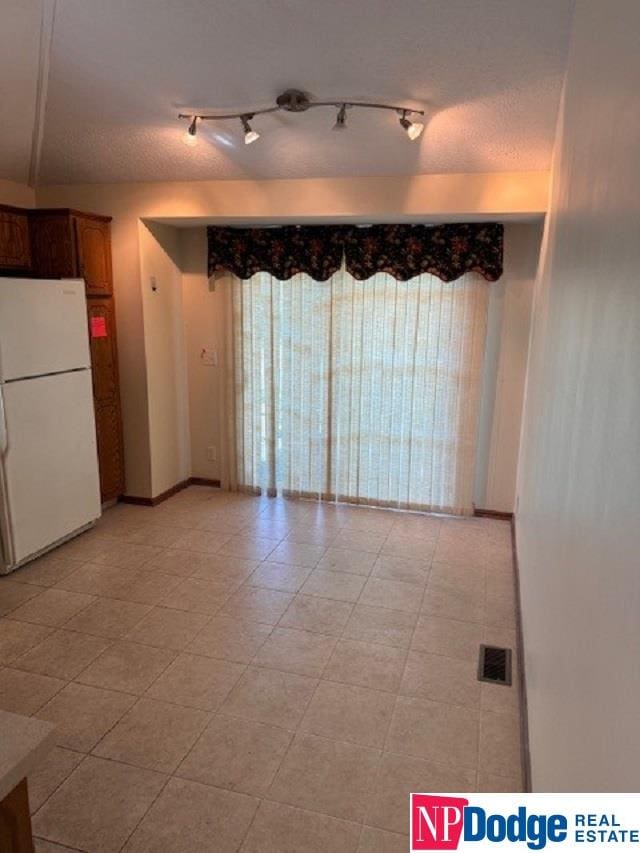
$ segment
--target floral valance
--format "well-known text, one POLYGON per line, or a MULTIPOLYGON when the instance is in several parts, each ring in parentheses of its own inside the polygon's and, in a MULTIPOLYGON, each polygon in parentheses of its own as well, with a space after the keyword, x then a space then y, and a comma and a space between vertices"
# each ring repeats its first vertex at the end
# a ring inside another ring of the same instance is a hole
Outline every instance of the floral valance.
POLYGON ((357 279, 364 280, 379 272, 385 272, 402 281, 426 272, 447 281, 453 281, 468 272, 477 272, 489 281, 496 281, 502 274, 503 250, 503 225, 496 223, 470 223, 435 226, 401 224, 377 225, 362 227, 347 225, 319 226, 289 226, 269 228, 240 228, 212 226, 208 228, 208 276, 230 272, 245 280, 260 271, 265 271, 284 281, 303 271, 318 281, 325 281, 339 270, 344 260, 347 271, 357 279))

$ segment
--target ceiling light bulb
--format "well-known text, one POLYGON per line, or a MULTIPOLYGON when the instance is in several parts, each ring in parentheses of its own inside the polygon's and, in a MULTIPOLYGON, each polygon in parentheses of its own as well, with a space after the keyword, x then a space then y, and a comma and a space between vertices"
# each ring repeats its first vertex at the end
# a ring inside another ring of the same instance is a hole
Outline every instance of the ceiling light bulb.
POLYGON ((252 129, 249 123, 250 116, 242 116, 241 119, 244 131, 244 141, 247 145, 252 143, 256 141, 260 138, 260 134, 252 129))
POLYGON ((346 104, 342 104, 337 115, 336 122, 333 127, 333 130, 338 131, 347 129, 346 120, 346 104))
POLYGON ((183 139, 184 143, 190 146, 193 146, 197 144, 197 116, 194 116, 191 122, 183 139))
POLYGON ((424 129, 424 123, 411 123, 407 130, 407 134, 410 140, 414 141, 418 139, 422 133, 424 129))

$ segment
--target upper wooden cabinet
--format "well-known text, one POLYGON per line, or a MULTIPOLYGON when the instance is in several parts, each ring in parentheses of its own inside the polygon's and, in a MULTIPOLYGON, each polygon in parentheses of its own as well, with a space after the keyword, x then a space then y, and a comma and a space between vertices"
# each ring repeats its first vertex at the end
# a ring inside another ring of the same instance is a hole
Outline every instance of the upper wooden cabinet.
POLYGON ((113 289, 111 259, 110 218, 66 209, 38 209, 30 212, 30 228, 32 248, 32 271, 35 276, 50 277, 81 277, 85 279, 87 296, 110 296, 113 289))
POLYGON ((27 211, 7 206, 0 206, 0 266, 8 270, 29 271, 31 266, 31 258, 29 234, 29 223, 27 211))

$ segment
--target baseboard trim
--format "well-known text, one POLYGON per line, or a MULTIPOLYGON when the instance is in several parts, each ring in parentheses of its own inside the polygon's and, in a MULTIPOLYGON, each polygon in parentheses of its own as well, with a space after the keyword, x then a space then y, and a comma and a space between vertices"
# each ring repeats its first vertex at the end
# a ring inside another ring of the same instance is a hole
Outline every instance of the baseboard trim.
POLYGON ((189 481, 189 485, 210 486, 208 487, 221 488, 221 481, 217 479, 213 479, 198 477, 191 477, 189 481))
POLYGON ((500 520, 512 521, 514 516, 513 512, 505 512, 486 509, 478 508, 474 507, 474 517, 482 517, 500 520))
POLYGON ((120 496, 119 501, 125 503, 137 505, 153 507, 161 503, 191 485, 207 486, 220 488, 220 481, 211 479, 195 477, 191 477, 176 484, 162 493, 152 498, 129 495, 124 495, 120 496))
POLYGON ((521 756, 523 772, 523 784, 525 792, 531 792, 532 788, 530 747, 529 741, 527 689, 524 655, 520 579, 516 534, 515 516, 511 515, 511 524, 512 554, 515 582, 516 614, 516 631, 518 651, 517 657, 519 674, 519 686, 521 702, 520 724, 521 742, 521 756))

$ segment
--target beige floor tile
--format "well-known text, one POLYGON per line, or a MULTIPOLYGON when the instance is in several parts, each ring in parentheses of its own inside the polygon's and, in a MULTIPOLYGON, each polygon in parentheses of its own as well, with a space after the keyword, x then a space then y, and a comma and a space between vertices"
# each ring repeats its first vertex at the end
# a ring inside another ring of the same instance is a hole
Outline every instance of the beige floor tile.
POLYGON ((250 666, 240 679, 222 706, 223 713, 289 729, 295 729, 300 721, 317 685, 317 679, 290 673, 250 666))
POLYGON ((188 578, 183 580, 161 600, 162 606, 193 612, 198 612, 212 615, 218 612, 230 596, 231 592, 228 585, 222 582, 209 581, 196 578, 188 578))
POLYGON ((522 792, 524 789, 519 779, 515 778, 506 777, 480 771, 478 775, 478 792, 499 793, 522 792))
POLYGON ((69 559, 84 562, 92 559, 103 553, 105 547, 105 543, 113 542, 113 537, 103 533, 99 528, 96 527, 77 536, 58 547, 51 553, 56 555, 59 559, 69 559))
POLYGON ((65 845, 98 853, 116 853, 143 816, 163 786, 166 777, 159 773, 88 756, 35 815, 33 822, 35 834, 65 845))
POLYGON ((410 645, 417 617, 415 613, 393 610, 382 607, 372 607, 358 603, 355 607, 344 630, 343 637, 364 642, 386 645, 406 649, 410 645))
POLYGON ((426 698, 434 701, 480 709, 480 683, 477 678, 477 664, 473 661, 446 657, 441 655, 425 654, 411 651, 408 657, 400 691, 402 695, 426 698))
POLYGON ((515 595, 512 577, 503 578, 488 574, 486 581, 485 606, 485 624, 511 629, 515 629, 516 621, 516 610, 515 595))
POLYGON ((294 543, 321 546, 326 548, 331 546, 340 530, 340 526, 336 524, 331 524, 325 525, 321 524, 307 525, 301 523, 288 530, 285 537, 287 542, 294 543))
POLYGON ((422 586, 398 581, 371 577, 367 581, 360 598, 359 603, 364 605, 386 607, 391 609, 409 612, 419 612, 424 590, 422 586))
POLYGON ((406 658, 406 651, 400 648, 344 639, 340 639, 324 672, 323 678, 328 680, 393 692, 397 692, 401 682, 406 658))
POLYGON ((35 853, 69 853, 70 848, 41 839, 34 837, 34 847, 35 853))
POLYGON ((366 823, 395 833, 404 833, 409 831, 409 794, 413 792, 434 791, 455 791, 466 792, 475 790, 475 771, 405 755, 400 755, 384 752, 379 765, 373 793, 369 799, 366 823))
POLYGON ((361 828, 360 824, 280 804, 263 801, 241 849, 241 853, 322 853, 353 853, 357 849, 361 828))
POLYGON ((450 764, 475 770, 478 759, 478 741, 479 713, 473 709, 439 703, 424 699, 399 696, 385 745, 386 751, 421 757, 437 763, 450 764))
POLYGON ((296 736, 267 794, 269 799, 355 821, 361 821, 364 817, 371 792, 377 766, 381 752, 377 750, 330 740, 307 734, 301 734, 296 736))
POLYGON ((38 645, 25 653, 14 662, 13 666, 19 669, 67 680, 73 679, 90 663, 109 646, 111 641, 106 639, 61 629, 57 629, 38 645))
POLYGON ((314 595, 330 599, 355 603, 358 599, 367 579, 358 575, 344 572, 338 572, 318 570, 314 570, 301 589, 301 593, 305 595, 314 595))
POLYGON ((400 536, 411 539, 420 539, 433 541, 437 541, 442 527, 442 518, 435 515, 428 515, 409 513, 396 513, 391 533, 392 532, 395 538, 400 536))
POLYGON ((280 539, 271 539, 248 535, 235 534, 220 547, 218 553, 253 560, 265 560, 268 556, 272 554, 279 544, 280 539))
POLYGON ((289 746, 293 735, 285 730, 253 721, 232 717, 219 713, 211 721, 202 735, 176 771, 178 776, 207 784, 256 796, 264 796, 289 746))
POLYGON ((273 630, 273 626, 254 622, 240 620, 234 617, 223 615, 218 615, 213 617, 187 647, 187 651, 195 654, 248 664, 273 630))
POLYGON ((396 518, 396 513, 386 510, 367 507, 355 507, 346 515, 344 526, 346 530, 375 533, 380 534, 387 534, 393 529, 396 518))
POLYGON ((53 696, 66 684, 64 680, 9 668, 5 668, 0 671, 0 708, 7 711, 28 716, 34 714, 53 696))
MULTIPOLYGON (((48 588, 40 594, 29 600, 11 612, 11 617, 21 621, 53 626, 61 626, 90 604, 95 601, 95 597, 90 595, 83 595, 55 588, 48 588)), ((25 585, 19 585, 24 589, 34 590, 39 588, 25 585)))
POLYGON ((66 576, 78 568, 78 562, 58 557, 55 552, 51 552, 19 568, 10 575, 14 582, 33 584, 48 587, 55 585, 66 576))
POLYGON ((422 609, 423 614, 471 622, 482 623, 484 616, 484 573, 472 567, 464 566, 439 564, 433 563, 425 593, 422 609))
POLYGON ((0 617, 10 613, 13 615, 18 608, 45 591, 45 587, 16 582, 0 576, 0 617))
POLYGON ((141 571, 125 581, 111 596, 123 601, 153 605, 157 605, 174 589, 182 583, 181 579, 172 575, 141 571))
POLYGON ((124 848, 125 853, 170 853, 232 853, 238 849, 254 817, 259 801, 246 795, 209 787, 195 782, 172 778, 144 818, 124 848))
POLYGON ((103 653, 75 679, 80 683, 102 688, 137 694, 143 693, 176 657, 174 651, 123 641, 117 641, 103 653))
POLYGON ((78 593, 102 596, 114 596, 123 584, 138 574, 138 570, 134 570, 127 568, 99 565, 91 563, 75 564, 77 569, 64 577, 56 584, 56 588, 78 593))
POLYGON ((481 772, 521 779, 520 724, 518 717, 510 714, 499 714, 488 711, 483 711, 480 720, 480 735, 479 768, 481 772))
POLYGON ((46 626, 35 625, 31 623, 25 623, 5 618, 0 618, 0 666, 8 664, 35 646, 52 633, 53 629, 46 626))
POLYGON ((207 560, 207 555, 200 554, 195 552, 184 549, 177 549, 172 547, 165 550, 145 564, 145 571, 158 571, 164 574, 169 574, 181 577, 189 577, 193 575, 196 566, 207 560))
POLYGON ((224 555, 216 554, 214 555, 202 555, 193 565, 192 577, 223 583, 234 589, 249 578, 259 564, 254 560, 250 560, 224 555))
POLYGON ((181 536, 173 543, 172 547, 185 550, 207 554, 215 554, 219 549, 223 545, 234 535, 227 531, 226 533, 218 530, 214 531, 192 529, 183 532, 181 536))
POLYGON ((511 685, 481 683, 481 707, 483 711, 489 711, 501 714, 510 714, 518 717, 520 710, 517 669, 514 663, 513 679, 511 685))
POLYGON ((360 575, 367 576, 371 573, 377 557, 376 553, 354 550, 341 549, 332 547, 327 549, 317 566, 319 570, 327 571, 344 572, 360 575))
POLYGON ((430 564, 389 554, 381 554, 377 559, 372 572, 372 576, 391 580, 395 580, 424 586, 428 579, 430 564))
POLYGON ((330 636, 296 629, 280 628, 275 628, 254 659, 253 664, 314 677, 320 676, 336 644, 336 639, 330 636))
POLYGON ((270 562, 276 562, 313 568, 318 564, 326 549, 324 545, 317 545, 306 543, 299 543, 291 541, 284 541, 270 553, 269 558, 270 562))
POLYGON ((382 747, 392 714, 396 697, 389 693, 364 688, 321 681, 308 708, 301 725, 302 731, 337 740, 341 740, 376 748, 382 747))
POLYGON ((297 594, 293 600, 279 622, 280 627, 290 627, 338 636, 341 634, 353 609, 353 604, 311 596, 297 594))
POLYGON ((409 847, 409 838, 406 836, 388 832, 368 826, 364 825, 357 853, 406 853, 409 847))
POLYGON ((272 563, 267 561, 258 566, 247 581, 250 586, 262 587, 292 593, 297 592, 311 573, 311 568, 302 566, 297 566, 281 563, 272 563))
POLYGON ((406 559, 429 563, 434 558, 435 545, 434 541, 423 539, 414 539, 406 537, 404 534, 395 534, 392 532, 387 538, 381 550, 381 554, 387 554, 406 559))
POLYGON ((268 624, 275 625, 287 609, 293 598, 292 594, 281 592, 276 590, 245 586, 232 595, 225 604, 221 612, 238 619, 254 621, 268 624))
POLYGON ((56 746, 49 752, 37 767, 28 777, 28 784, 29 802, 31 813, 35 813, 48 798, 70 774, 84 758, 84 754, 56 746))
POLYGON ((96 636, 117 639, 121 638, 146 616, 151 610, 151 606, 108 599, 98 598, 95 602, 72 618, 65 624, 65 628, 96 636))
POLYGON ((209 714, 203 711, 153 699, 143 698, 137 702, 92 750, 94 755, 161 772, 172 773, 191 748, 209 721, 209 714))
POLYGON ((128 640, 153 646, 181 651, 190 643, 210 618, 205 614, 160 607, 155 607, 129 632, 124 636, 128 640))
POLYGON ((245 668, 243 664, 206 657, 182 653, 165 671, 150 688, 147 695, 151 697, 206 711, 214 711, 220 706, 242 674, 245 668))
POLYGON ((156 523, 149 521, 129 530, 122 535, 122 539, 128 542, 153 546, 163 548, 171 547, 185 532, 185 528, 175 525, 156 523))
POLYGON ((134 696, 81 684, 69 683, 38 712, 38 717, 56 725, 56 741, 59 746, 88 753, 132 706, 136 700, 134 696))
POLYGON ((479 624, 426 615, 419 617, 418 623, 412 639, 411 647, 414 651, 436 654, 440 654, 450 657, 477 662, 479 653, 479 648, 483 641, 484 628, 479 624))
POLYGON ((162 553, 163 548, 157 548, 152 545, 139 545, 132 542, 112 541, 106 543, 100 554, 91 557, 90 562, 105 566, 121 566, 128 569, 140 569, 155 557, 162 553))
POLYGON ((387 532, 380 533, 373 531, 367 531, 357 530, 345 527, 337 535, 333 543, 333 547, 341 549, 378 553, 382 547, 387 537, 387 532))

